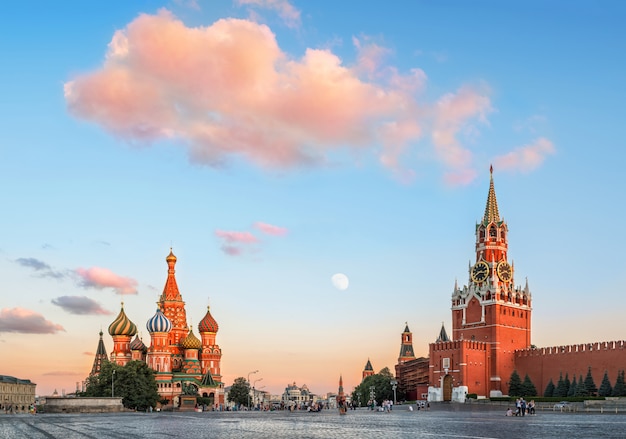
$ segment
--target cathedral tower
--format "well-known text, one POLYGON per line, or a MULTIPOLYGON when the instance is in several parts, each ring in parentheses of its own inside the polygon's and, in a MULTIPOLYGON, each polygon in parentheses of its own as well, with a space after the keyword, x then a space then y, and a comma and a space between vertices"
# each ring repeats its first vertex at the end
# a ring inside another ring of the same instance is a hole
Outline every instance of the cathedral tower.
POLYGON ((216 334, 219 330, 219 326, 213 317, 210 312, 210 306, 207 306, 207 311, 205 315, 198 325, 198 330, 201 336, 202 352, 200 356, 203 374, 211 373, 211 375, 216 381, 221 382, 221 358, 222 354, 219 346, 216 342, 216 334))
POLYGON ((101 329, 98 336, 100 336, 98 345, 91 372, 90 372, 89 376, 97 375, 100 373, 102 362, 108 360, 105 346, 103 340, 103 333, 101 329))
POLYGON ((122 301, 121 310, 117 317, 110 325, 108 329, 109 333, 112 337, 114 345, 110 360, 114 363, 124 367, 132 358, 130 347, 131 338, 138 332, 136 326, 125 314, 122 301))
POLYGON ((172 356, 172 371, 180 370, 183 360, 183 354, 184 350, 180 345, 180 341, 186 337, 189 331, 187 324, 187 319, 184 302, 178 288, 175 275, 175 267, 177 259, 170 248, 170 252, 166 259, 168 266, 168 275, 164 289, 159 301, 159 306, 163 313, 171 323, 171 329, 168 334, 168 342, 172 356))

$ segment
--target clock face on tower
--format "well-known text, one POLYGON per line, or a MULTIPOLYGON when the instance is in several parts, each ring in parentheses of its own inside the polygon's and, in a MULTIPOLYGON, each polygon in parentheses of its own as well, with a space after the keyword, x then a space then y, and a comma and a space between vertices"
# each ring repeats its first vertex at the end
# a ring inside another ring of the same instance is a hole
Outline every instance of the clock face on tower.
POLYGON ((512 269, 510 265, 506 261, 502 261, 498 264, 497 269, 497 273, 499 277, 502 281, 508 281, 511 279, 512 275, 512 269))
POLYGON ((473 267, 471 271, 471 277, 473 281, 478 283, 483 282, 487 279, 489 272, 489 268, 488 264, 484 261, 478 261, 473 267))

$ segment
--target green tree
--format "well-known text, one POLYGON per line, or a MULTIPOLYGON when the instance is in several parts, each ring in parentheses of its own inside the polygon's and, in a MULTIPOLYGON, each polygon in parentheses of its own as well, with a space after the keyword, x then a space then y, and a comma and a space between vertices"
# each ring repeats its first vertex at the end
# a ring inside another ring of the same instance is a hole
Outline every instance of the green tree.
POLYGON ((598 390, 593 379, 593 377, 591 371, 591 367, 588 367, 588 370, 584 383, 589 396, 594 396, 597 394, 598 390))
POLYGON ((537 395, 537 391, 535 386, 532 382, 528 374, 526 374, 524 379, 521 385, 521 396, 526 397, 538 396, 537 395))
POLYGON ((624 370, 622 370, 618 372, 618 373, 616 381, 614 388, 613 386, 612 396, 617 397, 619 397, 626 396, 626 387, 625 383, 624 370))
POLYGON ((513 370, 509 380, 509 390, 508 392, 509 396, 522 396, 522 382, 520 377, 517 371, 513 370))
POLYGON ((557 384, 553 394, 554 397, 566 397, 568 392, 568 387, 566 387, 564 378, 563 377, 561 372, 557 384))
POLYGON ((566 397, 569 392, 569 390, 571 383, 567 372, 564 379, 565 390, 566 389, 565 395, 566 397))
POLYGON ((610 396, 611 396, 612 391, 612 387, 608 376, 608 371, 605 370, 605 373, 598 392, 598 395, 603 397, 610 396))
POLYGON ((118 365, 108 361, 103 363, 99 374, 88 378, 86 386, 86 390, 83 394, 84 396, 103 397, 109 397, 113 396, 122 397, 122 402, 124 407, 137 410, 145 410, 149 407, 155 407, 159 399, 154 371, 147 366, 146 363, 139 361, 132 361, 123 366, 118 365))
POLYGON ((551 378, 545 389, 543 397, 551 397, 554 395, 555 387, 552 378, 551 378))
POLYGON ((250 390, 250 386, 248 381, 243 377, 237 377, 234 381, 233 385, 232 385, 228 394, 228 401, 233 402, 238 405, 247 405, 249 401, 250 390))
POLYGON ((583 379, 582 374, 581 374, 579 378, 578 384, 576 389, 575 396, 588 396, 589 392, 583 379))
POLYGON ((577 381, 575 375, 573 379, 573 380, 568 391, 567 397, 575 396, 576 394, 577 388, 578 386, 577 381))
POLYGON ((389 369, 385 367, 379 373, 367 377, 356 387, 352 393, 352 397, 353 401, 358 402, 362 406, 367 406, 370 399, 370 395, 373 390, 374 393, 374 398, 379 406, 385 399, 393 400, 393 390, 391 384, 391 380, 395 378, 391 373, 389 369))

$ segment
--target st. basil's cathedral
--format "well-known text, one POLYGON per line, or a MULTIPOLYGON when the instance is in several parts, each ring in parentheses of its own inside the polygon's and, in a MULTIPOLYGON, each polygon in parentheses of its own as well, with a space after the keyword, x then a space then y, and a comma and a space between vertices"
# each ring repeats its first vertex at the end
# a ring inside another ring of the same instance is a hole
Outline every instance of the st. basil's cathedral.
MULTIPOLYGON (((208 307, 205 315, 198 325, 199 340, 188 323, 184 302, 179 291, 175 276, 176 257, 171 250, 166 259, 168 267, 168 275, 163 292, 160 296, 155 314, 147 321, 146 326, 151 338, 150 347, 146 346, 138 335, 136 326, 127 316, 122 306, 117 318, 109 325, 108 331, 113 340, 113 349, 108 360, 122 367, 132 360, 142 361, 155 371, 155 377, 160 397, 168 400, 172 405, 183 393, 213 398, 215 405, 224 404, 224 387, 220 370, 221 350, 215 339, 219 328, 208 307)), ((102 361, 108 359, 100 331, 100 340, 90 376, 99 373, 102 361)))

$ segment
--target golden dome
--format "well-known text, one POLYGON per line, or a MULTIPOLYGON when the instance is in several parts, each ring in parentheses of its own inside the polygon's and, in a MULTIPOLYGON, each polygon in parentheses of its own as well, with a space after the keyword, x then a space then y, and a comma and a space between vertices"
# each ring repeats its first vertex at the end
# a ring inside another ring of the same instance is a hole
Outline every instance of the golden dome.
POLYGON ((195 336, 192 329, 191 328, 188 334, 180 343, 181 347, 184 349, 201 349, 202 345, 201 341, 195 336))

